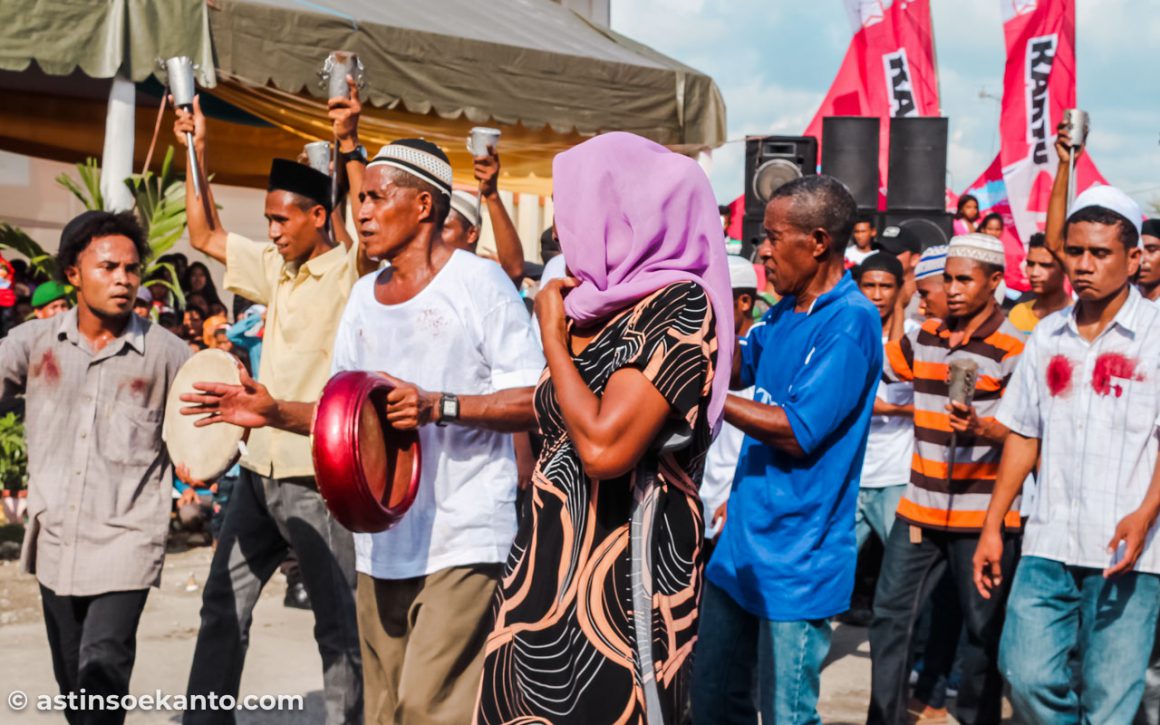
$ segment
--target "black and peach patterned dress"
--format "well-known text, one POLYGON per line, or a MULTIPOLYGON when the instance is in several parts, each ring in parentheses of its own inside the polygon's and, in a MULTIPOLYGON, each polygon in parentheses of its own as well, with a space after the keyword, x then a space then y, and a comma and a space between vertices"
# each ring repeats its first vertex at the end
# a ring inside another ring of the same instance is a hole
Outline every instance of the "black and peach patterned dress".
POLYGON ((637 367, 669 402, 674 413, 657 444, 633 472, 613 480, 595 481, 584 475, 579 457, 567 433, 550 376, 546 372, 535 392, 536 411, 545 441, 533 478, 533 487, 497 594, 494 629, 488 639, 477 717, 479 723, 675 723, 686 698, 696 633, 702 571, 703 516, 697 492, 711 435, 706 417, 716 349, 714 316, 706 292, 696 284, 684 281, 659 290, 610 322, 574 360, 582 377, 599 396, 613 373, 622 367, 637 367))

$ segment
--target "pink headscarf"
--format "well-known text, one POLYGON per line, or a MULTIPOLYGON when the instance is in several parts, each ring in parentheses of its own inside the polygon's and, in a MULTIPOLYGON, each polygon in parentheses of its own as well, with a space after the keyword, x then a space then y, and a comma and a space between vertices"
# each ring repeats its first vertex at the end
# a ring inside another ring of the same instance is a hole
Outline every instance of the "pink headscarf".
POLYGON ((731 286, 720 214, 707 176, 695 161, 632 133, 617 132, 600 135, 556 156, 553 165, 555 227, 568 268, 581 283, 564 298, 567 315, 582 325, 597 323, 629 307, 658 290, 676 282, 692 281, 706 290, 716 318, 717 359, 708 416, 714 433, 719 426, 730 381, 734 336, 731 286))

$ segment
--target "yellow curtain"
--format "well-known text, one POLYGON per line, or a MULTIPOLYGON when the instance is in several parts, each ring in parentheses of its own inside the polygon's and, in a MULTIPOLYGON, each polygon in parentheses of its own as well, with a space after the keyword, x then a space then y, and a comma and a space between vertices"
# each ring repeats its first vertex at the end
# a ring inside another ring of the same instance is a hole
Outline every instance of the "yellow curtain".
MULTIPOLYGON (((364 105, 360 122, 360 138, 372 157, 380 146, 398 138, 421 137, 439 145, 451 159, 456 185, 474 186, 471 157, 466 148, 466 138, 475 124, 466 119, 445 119, 433 114, 422 115, 364 105)), ((213 95, 307 142, 328 139, 331 134, 325 102, 312 97, 285 92, 275 88, 254 86, 223 75, 214 89, 201 91, 213 95)), ((551 162, 555 154, 583 141, 585 137, 575 133, 559 134, 546 127, 533 131, 519 125, 501 125, 500 155, 502 164, 500 186, 508 191, 548 196, 551 192, 551 162)))

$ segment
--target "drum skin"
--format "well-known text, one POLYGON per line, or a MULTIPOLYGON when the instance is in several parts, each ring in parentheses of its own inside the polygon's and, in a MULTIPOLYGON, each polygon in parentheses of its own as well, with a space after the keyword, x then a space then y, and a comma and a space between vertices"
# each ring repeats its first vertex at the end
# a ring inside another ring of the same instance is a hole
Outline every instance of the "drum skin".
POLYGON ((417 431, 400 432, 391 427, 385 417, 385 397, 394 387, 386 378, 371 372, 348 371, 335 374, 325 387, 315 413, 312 428, 313 459, 318 488, 328 508, 337 521, 353 532, 374 533, 386 530, 395 524, 411 506, 417 494, 421 475, 421 451, 417 431))

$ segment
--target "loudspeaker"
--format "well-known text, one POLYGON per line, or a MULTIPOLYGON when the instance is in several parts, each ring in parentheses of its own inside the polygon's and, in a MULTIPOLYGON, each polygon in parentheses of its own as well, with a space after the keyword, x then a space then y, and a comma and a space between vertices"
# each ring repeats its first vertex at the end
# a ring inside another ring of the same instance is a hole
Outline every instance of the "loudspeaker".
POLYGON ((860 212, 873 214, 878 208, 880 120, 876 117, 824 117, 823 125, 821 168, 822 173, 836 178, 845 184, 855 199, 860 212))
POLYGON ((891 119, 890 129, 889 170, 887 197, 887 209, 891 211, 913 210, 926 211, 943 211, 945 207, 948 120, 944 118, 901 117, 891 119))
POLYGON ((889 226, 898 226, 905 227, 919 237, 923 250, 933 246, 948 244, 953 234, 953 214, 944 211, 912 212, 903 211, 899 212, 889 211, 880 215, 878 228, 880 236, 883 229, 889 226))
POLYGON ((746 138, 745 179, 745 214, 743 221, 742 255, 751 258, 754 250, 764 236, 763 223, 765 205, 774 190, 785 183, 802 176, 817 174, 818 146, 817 138, 810 136, 752 136, 746 138))

